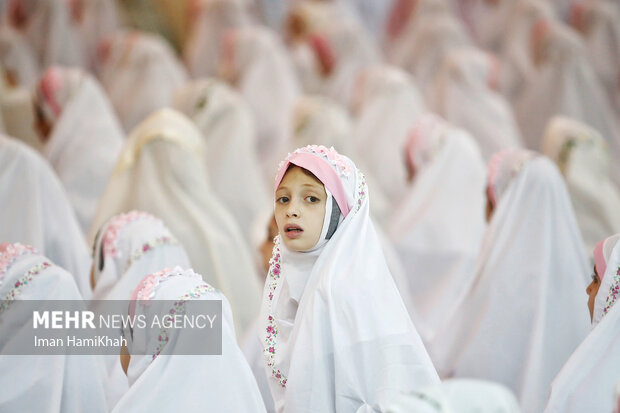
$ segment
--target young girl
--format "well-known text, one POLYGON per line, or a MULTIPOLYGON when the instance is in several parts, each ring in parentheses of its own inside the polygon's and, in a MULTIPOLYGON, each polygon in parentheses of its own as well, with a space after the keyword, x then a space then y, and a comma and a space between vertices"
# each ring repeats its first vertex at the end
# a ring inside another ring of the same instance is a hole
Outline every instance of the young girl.
POLYGON ((363 175, 348 158, 322 146, 308 146, 291 153, 280 166, 275 185, 275 216, 279 234, 276 238, 263 298, 260 333, 271 387, 277 411, 338 411, 349 412, 386 409, 387 402, 397 394, 438 382, 438 377, 418 334, 409 317, 389 271, 369 213, 369 194, 363 175))
POLYGON ((266 412, 253 376, 236 342, 230 305, 222 294, 203 281, 201 276, 192 270, 183 270, 179 267, 161 270, 145 277, 133 292, 128 316, 153 320, 156 315, 160 319, 168 314, 183 315, 190 319, 197 315, 197 310, 206 308, 188 305, 188 301, 203 300, 216 300, 222 302, 221 324, 222 334, 222 351, 220 355, 183 355, 186 351, 198 348, 202 340, 209 340, 208 334, 214 334, 211 329, 186 328, 155 330, 148 328, 125 328, 123 333, 127 341, 128 354, 121 356, 121 362, 128 378, 130 388, 113 410, 114 413, 127 412, 131 413, 162 411, 197 412, 201 411, 232 412, 266 412))
POLYGON ((0 412, 87 412, 101 413, 108 412, 104 392, 104 367, 99 357, 94 355, 8 355, 18 347, 23 347, 25 338, 32 332, 32 313, 12 304, 16 301, 35 300, 41 302, 48 300, 68 300, 73 301, 82 299, 72 275, 38 252, 34 247, 17 243, 9 244, 0 244, 0 318, 0 367, 4 373, 0 375, 1 394, 0 401, 0 412))
POLYGON ((618 366, 620 366, 620 306, 616 305, 620 294, 620 234, 616 234, 598 243, 594 249, 595 265, 592 281, 586 292, 590 295, 589 308, 592 319, 593 329, 588 336, 571 356, 552 383, 550 397, 544 413, 612 412, 614 406, 614 389, 620 377, 618 366))

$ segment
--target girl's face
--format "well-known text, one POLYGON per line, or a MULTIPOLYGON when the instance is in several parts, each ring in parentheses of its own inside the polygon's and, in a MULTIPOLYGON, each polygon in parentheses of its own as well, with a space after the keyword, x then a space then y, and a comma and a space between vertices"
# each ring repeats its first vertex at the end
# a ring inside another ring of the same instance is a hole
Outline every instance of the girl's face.
POLYGON ((588 287, 587 286, 586 293, 589 295, 588 306, 592 322, 593 317, 594 305, 596 296, 600 287, 601 281, 600 283, 600 278, 597 272, 596 267, 594 267, 594 272, 592 276, 592 281, 588 287))
POLYGON ((322 183, 299 167, 293 166, 285 174, 276 192, 275 218, 278 230, 285 245, 290 249, 296 251, 307 251, 316 245, 321 234, 324 219, 327 194, 322 183))

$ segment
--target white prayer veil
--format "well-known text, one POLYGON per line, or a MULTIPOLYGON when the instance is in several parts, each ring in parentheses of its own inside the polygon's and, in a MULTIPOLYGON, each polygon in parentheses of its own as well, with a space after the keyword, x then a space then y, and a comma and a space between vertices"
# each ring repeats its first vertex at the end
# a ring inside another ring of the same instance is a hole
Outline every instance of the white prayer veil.
MULTIPOLYGON (((536 67, 528 78, 518 99, 514 104, 516 118, 522 132, 526 146, 533 149, 539 149, 546 124, 552 116, 563 115, 584 122, 599 131, 606 140, 614 157, 620 156, 620 131, 609 102, 597 76, 592 67, 584 45, 579 37, 568 28, 563 26, 558 22, 542 19, 531 28, 532 44, 528 43, 536 67)), ((614 181, 620 184, 620 163, 614 161, 612 165, 614 181)))
POLYGON ((125 329, 124 334, 131 357, 127 371, 130 388, 113 410, 114 413, 127 412, 137 413, 141 412, 168 411, 194 412, 203 410, 245 412, 264 412, 265 408, 253 376, 236 342, 230 306, 224 295, 203 281, 201 276, 190 269, 184 270, 177 266, 173 269, 165 269, 144 278, 134 292, 135 309, 130 308, 130 315, 144 316, 148 319, 174 313, 188 316, 197 315, 190 310, 197 307, 185 306, 186 301, 201 300, 216 300, 222 302, 222 355, 183 355, 177 353, 177 348, 187 347, 189 340, 208 340, 207 335, 213 334, 209 328, 182 328, 153 333, 152 329, 125 329))
POLYGON ((400 294, 410 296, 416 315, 415 320, 417 329, 425 342, 431 341, 435 328, 442 325, 455 311, 464 285, 468 285, 474 275, 475 265, 485 227, 484 214, 486 169, 477 144, 467 132, 456 128, 434 115, 424 115, 415 125, 410 135, 406 150, 406 159, 415 174, 402 199, 396 206, 388 227, 388 233, 398 253, 407 275, 407 289, 400 294))
POLYGON ((84 299, 89 299, 92 293, 88 280, 88 276, 91 263, 87 246, 72 207, 62 186, 49 164, 36 152, 22 143, 4 136, 0 135, 0 200, 0 242, 19 242, 34 246, 54 262, 71 273, 84 299))
POLYGON ((187 74, 171 47, 164 39, 157 35, 144 32, 132 31, 121 31, 102 40, 98 53, 100 69, 99 77, 103 86, 106 91, 124 129, 127 133, 155 110, 172 105, 173 91, 187 81, 187 74))
POLYGON ((80 69, 70 69, 53 66, 47 69, 37 85, 36 94, 37 103, 53 128, 42 152, 58 175, 76 212, 77 217, 84 234, 88 231, 99 200, 111 175, 124 141, 124 134, 105 93, 94 78, 80 69))
POLYGON ((492 55, 472 47, 450 50, 443 60, 433 79, 433 83, 427 89, 427 102, 432 109, 454 125, 470 132, 479 145, 484 159, 488 161, 495 152, 510 147, 522 147, 520 134, 511 107, 504 97, 497 91, 500 73, 499 61, 492 55))
POLYGON ((243 234, 226 208, 216 196, 208 183, 208 176, 204 163, 204 140, 196 126, 185 116, 171 109, 163 109, 154 113, 132 131, 111 179, 101 200, 91 228, 89 239, 92 244, 96 232, 111 216, 134 209, 148 212, 162 219, 185 248, 189 256, 191 264, 205 276, 207 282, 217 286, 228 296, 234 311, 237 329, 241 336, 255 316, 260 300, 260 285, 243 234))
POLYGON ((489 163, 489 194, 494 210, 482 243, 475 276, 469 284, 463 286, 463 297, 457 310, 428 347, 442 377, 469 377, 497 381, 514 391, 524 413, 542 412, 547 395, 548 386, 570 355, 588 333, 588 315, 578 303, 583 302, 588 266, 581 239, 567 191, 559 171, 551 161, 530 151, 512 149, 498 152, 489 163))
MULTIPOLYGON (((256 130, 251 111, 243 99, 224 83, 215 79, 202 79, 187 84, 175 92, 174 106, 191 118, 202 133, 206 147, 205 165, 211 179, 210 183, 220 199, 225 203, 235 218, 240 228, 253 229, 259 225, 264 230, 263 214, 271 206, 257 155, 256 130)), ((248 246, 257 248, 256 242, 249 242, 248 246)))
POLYGON ((85 64, 88 69, 93 69, 97 63, 97 54, 98 46, 101 40, 110 35, 120 28, 120 21, 117 9, 117 2, 106 0, 69 0, 69 8, 78 31, 80 39, 84 46, 85 57, 85 64))
POLYGON ((602 83, 604 89, 607 93, 615 110, 616 117, 620 120, 620 24, 620 6, 617 2, 609 1, 583 1, 573 1, 570 13, 569 22, 582 35, 592 64, 602 83))
POLYGON ((435 385, 422 388, 412 393, 400 395, 388 410, 388 413, 408 413, 412 412, 419 413, 521 413, 521 410, 513 393, 507 388, 497 383, 482 380, 468 379, 449 379, 435 385))
POLYGON ((478 45, 485 49, 498 54, 506 40, 506 30, 508 25, 514 17, 514 8, 520 0, 499 0, 495 1, 479 0, 474 0, 467 2, 462 2, 457 0, 452 2, 458 4, 464 15, 462 17, 467 24, 473 37, 478 45))
POLYGON ((294 152, 281 164, 276 182, 276 188, 291 163, 309 170, 323 182, 329 195, 321 236, 316 246, 309 251, 299 252, 289 250, 277 237, 265 287, 259 331, 277 412, 310 410, 323 412, 384 410, 395 394, 438 382, 436 373, 403 303, 387 266, 380 242, 369 214, 369 194, 363 175, 348 158, 322 146, 309 146, 294 152), (328 230, 337 224, 336 232, 328 230))
POLYGON ((393 200, 397 200, 401 197, 406 186, 407 176, 403 153, 408 134, 417 118, 425 111, 424 101, 417 87, 415 80, 402 70, 391 66, 379 65, 368 69, 360 74, 357 81, 356 93, 351 103, 352 109, 356 116, 356 121, 354 133, 357 152, 363 157, 363 165, 368 168, 367 174, 371 184, 378 182, 372 188, 380 188, 381 193, 393 200))
POLYGON ((229 31, 224 43, 223 75, 234 83, 251 108, 257 129, 257 152, 267 183, 275 173, 275 166, 284 153, 291 122, 294 103, 300 93, 301 89, 283 43, 274 33, 265 28, 256 26, 229 31))
POLYGON ((544 135, 543 144, 544 153, 556 162, 565 179, 581 232, 583 236, 587 254, 592 258, 592 253, 597 242, 609 234, 620 231, 620 194, 617 188, 610 178, 610 158, 605 141, 597 131, 578 121, 563 117, 555 117, 550 120, 544 135))
MULTIPOLYGON (((93 355, 10 355, 2 354, 0 358, 0 367, 5 373, 0 376, 0 384, 2 391, 0 397, 0 410, 8 412, 31 412, 54 413, 92 412, 101 413, 108 412, 104 392, 103 382, 104 370, 100 358, 93 355)), ((16 243, 14 244, 0 244, 0 296, 3 301, 0 310, 0 318, 4 321, 0 325, 0 353, 15 351, 16 346, 23 346, 24 341, 32 332, 32 313, 27 311, 16 311, 11 308, 14 301, 31 300, 82 300, 72 275, 36 251, 33 247, 16 243)))
POLYGON ((595 301, 593 329, 572 355, 552 383, 550 397, 544 412, 549 413, 610 412, 618 405, 614 405, 614 388, 620 379, 620 372, 617 368, 620 364, 620 306, 615 305, 620 293, 620 234, 616 234, 602 241, 594 255, 599 258, 597 262, 597 271, 604 274, 595 301))
POLYGON ((190 73, 193 77, 214 76, 218 74, 218 63, 221 59, 221 46, 226 30, 250 26, 253 20, 250 13, 250 1, 246 0, 190 0, 188 13, 190 29, 189 34, 183 49, 183 58, 190 73))

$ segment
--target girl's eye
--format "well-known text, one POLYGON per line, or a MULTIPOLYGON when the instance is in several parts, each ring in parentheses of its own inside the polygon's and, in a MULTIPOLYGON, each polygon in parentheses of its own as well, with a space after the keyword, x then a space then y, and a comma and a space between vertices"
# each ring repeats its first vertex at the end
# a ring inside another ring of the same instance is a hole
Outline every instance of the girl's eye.
POLYGON ((312 196, 308 196, 307 198, 306 196, 306 200, 311 203, 315 203, 320 201, 320 199, 316 197, 312 196))
POLYGON ((283 204, 289 201, 289 198, 285 196, 281 196, 283 197, 279 197, 277 200, 278 203, 283 204))

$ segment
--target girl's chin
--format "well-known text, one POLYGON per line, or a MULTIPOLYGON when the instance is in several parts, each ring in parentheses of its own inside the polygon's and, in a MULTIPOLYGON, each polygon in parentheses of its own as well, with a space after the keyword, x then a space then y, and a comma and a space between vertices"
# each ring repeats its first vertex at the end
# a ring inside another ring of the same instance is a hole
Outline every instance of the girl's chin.
POLYGON ((317 242, 309 242, 303 237, 299 238, 292 239, 286 238, 282 238, 283 243, 285 244, 287 248, 293 251, 299 252, 303 252, 311 249, 317 242))

